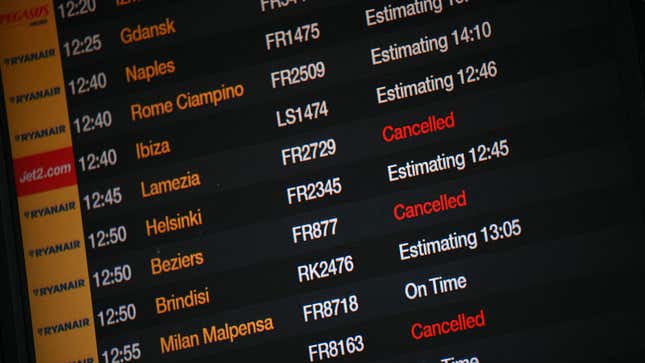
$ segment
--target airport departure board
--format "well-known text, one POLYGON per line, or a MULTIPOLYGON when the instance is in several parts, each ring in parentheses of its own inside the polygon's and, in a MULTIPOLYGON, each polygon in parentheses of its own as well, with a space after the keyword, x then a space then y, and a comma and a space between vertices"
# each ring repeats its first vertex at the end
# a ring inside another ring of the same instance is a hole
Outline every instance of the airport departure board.
POLYGON ((536 1, 532 0, 55 0, 0 0, 0 66, 2 81, 2 134, 12 189, 18 247, 31 360, 37 363, 260 362, 396 362, 438 363, 638 361, 643 351, 642 274, 643 215, 639 127, 643 122, 643 95, 635 32, 628 2, 609 0, 536 1))

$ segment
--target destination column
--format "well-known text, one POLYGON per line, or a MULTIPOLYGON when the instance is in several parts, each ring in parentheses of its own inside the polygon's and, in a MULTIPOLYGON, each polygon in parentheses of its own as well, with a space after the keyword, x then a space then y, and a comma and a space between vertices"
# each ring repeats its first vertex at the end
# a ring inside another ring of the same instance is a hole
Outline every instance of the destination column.
POLYGON ((90 285, 72 144, 53 2, 13 0, 0 3, 0 47, 2 76, 19 211, 35 352, 36 362, 98 362, 90 285))

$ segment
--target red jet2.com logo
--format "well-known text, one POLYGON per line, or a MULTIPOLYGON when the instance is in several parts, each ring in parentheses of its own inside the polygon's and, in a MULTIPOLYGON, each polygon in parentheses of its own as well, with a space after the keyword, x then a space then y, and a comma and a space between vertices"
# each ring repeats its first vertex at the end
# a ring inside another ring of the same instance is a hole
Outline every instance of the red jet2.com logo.
POLYGON ((41 25, 47 22, 46 18, 49 14, 49 5, 46 4, 4 13, 0 13, 0 29, 26 25, 31 26, 41 25))

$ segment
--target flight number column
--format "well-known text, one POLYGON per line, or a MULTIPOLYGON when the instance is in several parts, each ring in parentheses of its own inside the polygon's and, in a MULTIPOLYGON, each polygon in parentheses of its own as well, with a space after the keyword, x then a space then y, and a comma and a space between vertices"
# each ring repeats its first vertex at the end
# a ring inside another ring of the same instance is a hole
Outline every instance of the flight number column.
MULTIPOLYGON (((274 123, 276 128, 284 130, 285 135, 299 133, 297 129, 308 130, 314 123, 324 123, 333 112, 333 105, 323 92, 317 93, 307 92, 308 87, 327 78, 337 64, 331 65, 325 56, 314 56, 296 64, 285 64, 281 67, 270 70, 267 76, 270 88, 278 93, 305 92, 312 95, 309 100, 276 108, 273 115, 267 115, 274 123)), ((319 41, 325 37, 325 31, 335 25, 322 22, 310 16, 306 22, 290 24, 264 34, 266 50, 271 56, 278 55, 284 50, 294 48, 305 50, 316 49, 319 41)), ((346 147, 339 144, 334 134, 328 134, 323 137, 306 136, 275 151, 280 167, 287 169, 303 167, 324 159, 332 159, 346 147)), ((282 190, 285 204, 294 209, 337 198, 345 193, 343 176, 332 173, 325 177, 313 179, 300 176, 282 190)), ((300 316, 302 324, 309 325, 332 319, 345 319, 351 322, 351 316, 360 312, 361 299, 358 290, 343 294, 327 296, 301 304, 299 312, 293 312, 300 316)), ((299 284, 306 285, 325 279, 338 279, 357 270, 359 265, 351 253, 332 255, 295 266, 293 270, 299 284)), ((313 243, 323 243, 343 230, 343 217, 333 213, 309 213, 314 216, 308 221, 291 226, 289 233, 294 248, 304 248, 313 243)), ((322 341, 312 342, 304 347, 304 358, 310 362, 359 354, 367 348, 363 332, 354 332, 346 336, 329 338, 322 341)), ((305 2, 284 3, 265 1, 260 1, 263 12, 270 14, 288 7, 306 6, 305 2)))

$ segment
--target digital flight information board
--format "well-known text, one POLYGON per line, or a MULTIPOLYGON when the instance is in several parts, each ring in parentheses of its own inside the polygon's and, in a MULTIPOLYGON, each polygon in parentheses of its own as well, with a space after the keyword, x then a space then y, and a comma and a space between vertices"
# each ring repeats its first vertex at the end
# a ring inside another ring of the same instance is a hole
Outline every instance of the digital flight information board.
POLYGON ((182 0, 0 0, 0 74, 2 81, 2 152, 8 193, 2 202, 11 212, 2 222, 14 235, 2 243, 15 251, 16 279, 26 362, 44 363, 255 362, 392 362, 437 363, 641 361, 645 355, 643 307, 643 234, 642 132, 644 101, 636 26, 628 0, 572 0, 553 2, 526 0, 182 0))

